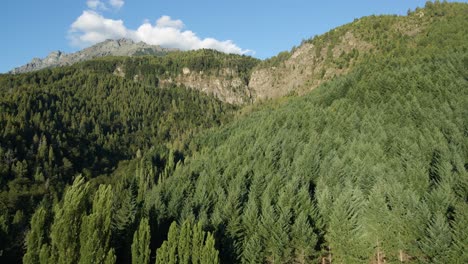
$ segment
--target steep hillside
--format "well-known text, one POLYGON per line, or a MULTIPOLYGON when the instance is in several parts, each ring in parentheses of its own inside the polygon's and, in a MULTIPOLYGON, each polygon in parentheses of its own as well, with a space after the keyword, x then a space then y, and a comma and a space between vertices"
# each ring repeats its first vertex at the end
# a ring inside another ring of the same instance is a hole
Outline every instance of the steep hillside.
POLYGON ((213 51, 172 52, 162 57, 105 57, 62 67, 15 75, 0 75, 0 263, 175 263, 468 263, 468 48, 468 4, 429 2, 425 8, 414 11, 407 17, 380 16, 363 18, 306 42, 292 51, 263 62, 246 56, 228 55, 213 51), (225 102, 240 104, 267 98, 277 98, 241 108, 225 102))
POLYGON ((323 85, 302 99, 293 99, 280 106, 268 107, 207 136, 198 142, 199 152, 162 185, 156 185, 149 199, 149 210, 156 210, 158 215, 174 219, 197 218, 218 236, 220 253, 226 263, 318 263, 395 263, 399 262, 420 263, 465 263, 468 259, 466 254, 468 210, 468 146, 467 142, 468 114, 467 52, 441 56, 411 57, 412 63, 398 59, 386 59, 381 63, 369 62, 369 69, 358 68, 356 72, 323 85))
POLYGON ((71 65, 80 62, 106 56, 128 56, 151 55, 164 55, 172 51, 177 51, 174 49, 167 49, 159 46, 151 45, 141 42, 136 43, 129 39, 121 39, 117 40, 107 40, 75 53, 68 54, 58 51, 51 52, 46 58, 42 59, 36 58, 26 65, 13 69, 9 73, 15 74, 35 71, 48 68, 71 65))
POLYGON ((251 95, 248 86, 248 81, 253 67, 260 61, 251 57, 223 53, 212 50, 197 50, 199 51, 173 52, 162 57, 148 56, 144 56, 131 58, 127 57, 108 57, 75 65, 86 71, 98 73, 112 74, 121 78, 148 85, 153 87, 168 88, 175 86, 180 86, 199 91, 215 97, 224 102, 237 105, 251 102, 251 95))
POLYGON ((466 247, 468 240, 468 57, 466 28, 468 4, 439 4, 422 10, 426 14, 431 11, 441 15, 426 27, 430 34, 416 38, 412 47, 374 54, 365 58, 346 75, 325 83, 304 97, 272 102, 224 127, 207 133, 191 145, 199 151, 175 170, 174 175, 154 187, 147 199, 147 211, 154 212, 159 224, 172 220, 196 219, 214 233, 222 261, 230 263, 467 263, 466 247))
MULTIPOLYGON (((390 53, 398 53, 403 50, 413 47, 425 39, 427 35, 436 34, 431 26, 435 23, 443 23, 453 18, 453 10, 464 4, 455 4, 443 7, 439 4, 428 2, 426 8, 413 10, 406 16, 371 16, 358 19, 351 23, 334 29, 327 33, 302 42, 300 46, 288 52, 284 52, 259 64, 253 71, 249 86, 255 101, 270 98, 276 98, 290 94, 304 94, 318 86, 325 81, 347 73, 370 56, 390 53)), ((467 16, 466 14, 458 13, 458 16, 467 16)), ((459 22, 465 24, 464 20, 459 22)))
MULTIPOLYGON (((89 61, 69 67, 55 68, 32 73, 12 75, 0 75, 0 257, 2 263, 19 262, 23 254, 24 236, 32 213, 41 200, 57 201, 61 198, 66 186, 79 174, 87 179, 102 182, 128 177, 134 180, 135 167, 142 166, 137 162, 128 162, 145 152, 149 164, 158 163, 146 172, 154 177, 163 171, 167 163, 171 164, 181 159, 188 153, 185 144, 199 131, 228 121, 236 107, 199 92, 175 84, 164 89, 152 82, 158 79, 142 78, 136 82, 132 73, 129 78, 113 75, 115 63, 124 63, 125 59, 110 59, 102 61, 89 61)), ((131 63, 126 64, 129 73, 131 63)))

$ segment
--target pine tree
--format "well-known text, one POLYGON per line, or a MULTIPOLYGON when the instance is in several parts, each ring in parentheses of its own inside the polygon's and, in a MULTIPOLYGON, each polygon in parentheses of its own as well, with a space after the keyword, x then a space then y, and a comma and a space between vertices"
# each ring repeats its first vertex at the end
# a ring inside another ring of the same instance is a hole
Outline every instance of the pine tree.
POLYGON ((170 263, 168 246, 168 242, 166 241, 164 241, 160 248, 157 249, 156 256, 156 264, 163 264, 170 263))
POLYGON ((186 220, 182 225, 178 239, 178 246, 177 250, 178 254, 178 263, 183 264, 187 264, 191 262, 191 253, 192 231, 192 225, 190 221, 191 220, 186 220))
POLYGON ((309 223, 307 216, 304 212, 301 212, 296 219, 292 227, 291 233, 292 239, 292 244, 294 248, 295 257, 297 262, 302 264, 311 262, 311 258, 316 255, 315 249, 314 249, 318 241, 317 235, 314 233, 313 229, 309 223))
POLYGON ((254 233, 253 235, 245 240, 241 257, 241 262, 244 263, 254 264, 257 263, 262 263, 263 261, 263 249, 262 242, 258 234, 254 233))
POLYGON ((139 227, 135 233, 133 239, 133 243, 131 247, 132 253, 132 263, 144 264, 148 264, 150 260, 150 228, 148 218, 144 217, 140 222, 139 227))
MULTIPOLYGON (((387 229, 392 229, 390 221, 391 221, 390 215, 385 198, 384 189, 384 183, 378 182, 372 189, 368 199, 368 202, 366 210, 364 214, 365 228, 366 241, 369 247, 369 254, 374 254, 377 263, 379 264, 383 263, 384 254, 390 255, 390 249, 396 250, 389 245, 395 237, 388 233, 387 229)), ((397 244, 395 241, 394 245, 397 244)))
POLYGON ((215 240, 212 234, 203 232, 200 223, 193 224, 192 220, 189 219, 184 221, 180 228, 174 221, 170 226, 167 240, 163 242, 163 243, 156 253, 156 264, 165 263, 175 264, 182 263, 204 264, 219 263, 218 257, 219 253, 215 246, 215 240))
POLYGON ((85 182, 84 177, 78 176, 71 187, 65 193, 62 204, 56 206, 55 210, 54 221, 51 227, 51 232, 50 236, 51 240, 51 246, 50 253, 51 257, 50 262, 53 263, 63 264, 70 263, 77 263, 79 258, 80 253, 79 236, 82 219, 82 215, 86 207, 86 197, 88 193, 89 184, 85 182))
POLYGON ((158 247, 156 254, 157 254, 156 263, 159 264, 165 263, 170 264, 175 264, 179 263, 178 260, 178 255, 177 253, 179 233, 178 227, 176 222, 174 221, 169 228, 168 237, 166 241, 165 240, 159 249, 158 247))
POLYGON ((212 234, 208 232, 204 246, 203 245, 202 257, 200 262, 203 264, 218 264, 219 262, 218 254, 219 254, 215 247, 215 240, 212 234))
POLYGON ((431 263, 450 263, 449 254, 451 248, 452 240, 450 228, 444 215, 436 212, 426 228, 426 236, 420 242, 421 251, 424 253, 423 259, 428 258, 431 263))
POLYGON ((104 259, 104 264, 115 264, 117 260, 116 258, 115 251, 112 247, 107 254, 105 260, 104 259))
POLYGON ((468 263, 468 249, 467 251, 468 243, 468 204, 461 202, 456 205, 455 216, 452 225, 452 231, 453 243, 450 250, 450 263, 468 263))
POLYGON ((178 227, 176 222, 173 222, 170 227, 169 229, 167 243, 168 260, 169 260, 168 264, 174 264, 178 263, 178 257, 177 250, 178 244, 179 232, 178 227))
POLYGON ((194 226, 193 228, 191 246, 191 259, 193 264, 197 264, 200 263, 201 259, 203 244, 205 237, 205 233, 202 229, 202 226, 200 222, 197 222, 194 226))
POLYGON ((49 262, 50 256, 50 246, 46 244, 43 244, 40 250, 39 255, 39 263, 42 264, 47 264, 51 262, 49 262))
POLYGON ((110 251, 111 223, 114 192, 111 185, 100 185, 94 196, 91 214, 83 217, 80 239, 81 248, 80 249, 80 258, 79 263, 102 263, 106 260, 108 252, 110 251))
POLYGON ((366 256, 361 238, 362 234, 360 219, 361 211, 364 203, 361 192, 348 185, 334 202, 327 231, 325 237, 329 244, 333 258, 333 262, 352 263, 361 263, 365 261, 366 256))
POLYGON ((242 224, 244 228, 244 236, 250 237, 252 236, 258 231, 259 213, 258 207, 256 202, 255 199, 249 199, 242 215, 242 224))
POLYGON ((48 229, 47 225, 50 217, 47 209, 44 205, 40 205, 34 214, 31 219, 31 228, 26 237, 26 252, 23 258, 23 263, 40 263, 40 255, 41 249, 43 245, 47 245, 48 229))
POLYGON ((148 190, 152 187, 154 183, 155 175, 153 164, 148 160, 147 161, 148 157, 144 157, 140 159, 140 161, 136 170, 136 177, 138 189, 137 202, 142 202, 143 201, 148 190))

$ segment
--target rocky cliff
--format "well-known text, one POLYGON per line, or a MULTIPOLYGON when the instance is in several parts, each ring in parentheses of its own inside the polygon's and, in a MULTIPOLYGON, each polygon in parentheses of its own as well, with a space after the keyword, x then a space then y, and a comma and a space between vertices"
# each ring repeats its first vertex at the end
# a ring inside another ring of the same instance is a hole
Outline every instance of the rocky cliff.
POLYGON ((304 94, 318 86, 322 83, 334 77, 348 73, 357 64, 363 62, 365 58, 375 53, 393 54, 398 55, 400 50, 416 45, 421 37, 429 34, 428 26, 442 14, 424 14, 431 10, 417 10, 405 16, 388 15, 384 16, 371 16, 358 19, 348 24, 332 30, 324 34, 302 42, 300 46, 288 52, 283 52, 272 58, 266 60, 261 63, 253 70, 249 83, 249 88, 252 94, 253 101, 282 97, 289 94, 304 94))
POLYGON ((363 40, 356 38, 351 32, 347 32, 339 38, 339 42, 333 47, 331 43, 327 43, 323 46, 312 43, 304 43, 287 55, 287 59, 283 61, 270 66, 260 64, 253 72, 249 83, 249 87, 252 91, 254 100, 261 100, 280 97, 291 93, 302 94, 318 86, 324 81, 336 76, 346 73, 357 59, 356 54, 369 51, 372 47, 372 45, 363 40), (346 66, 335 62, 341 58, 347 57, 346 66))
POLYGON ((225 68, 219 69, 216 73, 212 71, 208 72, 202 71, 194 71, 188 68, 183 68, 182 72, 174 78, 169 78, 160 80, 160 85, 170 85, 174 84, 178 86, 182 85, 188 88, 200 91, 214 96, 222 101, 233 104, 242 104, 250 102, 252 97, 251 96, 250 90, 245 80, 241 78, 241 76, 239 72, 232 68, 225 68))

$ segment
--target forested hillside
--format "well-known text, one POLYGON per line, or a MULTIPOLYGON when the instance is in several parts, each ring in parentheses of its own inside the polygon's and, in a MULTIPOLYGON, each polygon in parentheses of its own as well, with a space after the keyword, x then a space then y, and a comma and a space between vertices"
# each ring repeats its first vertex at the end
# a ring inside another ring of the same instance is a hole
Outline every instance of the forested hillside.
MULTIPOLYGON (((437 2, 427 2, 425 8, 417 8, 413 10, 408 10, 406 16, 396 15, 384 15, 378 16, 372 15, 360 18, 355 18, 353 22, 335 28, 324 34, 315 36, 309 39, 303 40, 300 45, 271 58, 263 61, 255 67, 250 81, 249 86, 256 100, 260 100, 268 98, 276 98, 292 94, 304 95, 324 82, 346 74, 353 70, 355 66, 366 61, 368 56, 378 56, 391 52, 401 56, 400 50, 404 50, 409 46, 415 47, 421 39, 430 42, 435 39, 427 38, 439 34, 433 31, 432 24, 444 21, 457 8, 457 4, 443 7, 437 2)), ((457 13, 462 17, 467 14, 457 13)), ((456 35, 463 33, 459 31, 456 35)))
POLYGON ((158 219, 197 219, 214 232, 223 262, 266 263, 466 263, 468 239, 468 100, 467 5, 440 4, 432 7, 442 18, 430 25, 430 34, 414 40, 419 45, 390 50, 385 54, 369 58, 350 74, 327 83, 303 98, 294 98, 278 104, 272 103, 229 125, 200 139, 198 154, 188 160, 164 183, 155 186, 147 199, 147 210, 154 210, 158 219))
POLYGON ((218 66, 221 61, 234 61, 234 56, 221 57, 220 53, 201 51, 207 56, 199 56, 200 52, 176 53, 165 59, 155 57, 127 58, 108 58, 81 63, 73 66, 25 74, 0 76, 0 156, 2 161, 0 165, 0 256, 8 260, 21 259, 24 237, 30 217, 38 203, 45 199, 51 203, 60 201, 65 188, 79 173, 87 180, 98 182, 117 182, 121 174, 130 178, 135 176, 136 161, 127 162, 150 151, 151 176, 156 177, 165 167, 168 162, 170 166, 184 158, 190 138, 200 130, 219 125, 231 118, 234 107, 199 92, 174 84, 161 87, 158 83, 158 76, 174 74, 183 67, 190 67, 208 71, 218 66), (127 72, 124 76, 113 74, 118 65, 127 72), (172 67, 160 64, 175 62, 172 67), (138 81, 133 77, 138 74, 138 81), (124 170, 131 167, 130 172, 124 170))
POLYGON ((196 217, 215 231, 224 261, 236 259, 247 263, 269 262, 274 263, 311 263, 315 259, 326 257, 338 263, 393 262, 466 263, 467 223, 468 217, 467 130, 468 102, 466 54, 454 53, 445 56, 413 57, 411 63, 387 57, 382 63, 369 62, 370 68, 360 70, 344 78, 331 82, 304 98, 292 100, 279 107, 263 110, 208 136, 199 142, 200 154, 187 161, 165 184, 155 186, 148 199, 149 209, 154 208, 157 216, 181 219, 196 217))
MULTIPOLYGON (((244 56, 226 56, 208 51, 175 53, 163 58, 104 58, 67 67, 21 75, 0 75, 0 139, 1 175, 0 258, 4 262, 45 263, 418 263, 468 263, 468 252, 468 9, 468 4, 429 2, 420 11, 426 16, 423 33, 395 38, 385 35, 371 41, 382 44, 380 51, 361 56, 349 71, 327 81, 302 98, 294 95, 248 106, 233 106, 173 83, 161 85, 160 80, 177 77, 184 68, 216 74, 233 67, 247 84, 257 61, 244 56)), ((384 17, 367 17, 360 32, 368 26, 385 29, 398 23, 398 17, 388 19, 384 17)))

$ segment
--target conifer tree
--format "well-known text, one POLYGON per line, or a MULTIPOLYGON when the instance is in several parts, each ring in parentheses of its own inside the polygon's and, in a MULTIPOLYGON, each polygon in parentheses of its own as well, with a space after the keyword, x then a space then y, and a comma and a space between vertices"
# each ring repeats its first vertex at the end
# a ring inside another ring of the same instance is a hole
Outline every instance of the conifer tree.
POLYGON ((421 251, 424 253, 423 259, 427 258, 433 263, 450 263, 449 257, 452 241, 452 237, 449 226, 445 217, 442 213, 436 212, 426 228, 426 235, 420 242, 421 251))
POLYGON ((294 254, 297 262, 302 264, 309 263, 312 257, 316 255, 315 249, 314 249, 318 241, 317 237, 308 221, 307 216, 304 212, 301 212, 296 218, 291 231, 292 240, 292 244, 294 248, 294 254))
POLYGON ((190 263, 192 235, 193 235, 192 230, 192 225, 190 221, 191 220, 186 220, 182 225, 178 239, 178 245, 177 250, 178 254, 178 263, 183 264, 188 264, 190 263))
POLYGON ((156 264, 161 264, 170 263, 169 257, 168 242, 166 241, 164 241, 160 248, 157 249, 156 256, 156 264))
POLYGON ((119 258, 130 259, 129 252, 128 250, 122 250, 130 248, 133 241, 134 232, 133 227, 136 219, 137 209, 136 196, 134 192, 134 185, 123 180, 118 182, 118 183, 115 187, 115 196, 113 208, 112 227, 112 244, 116 246, 116 251, 119 252, 119 258))
POLYGON ((329 244, 333 258, 336 262, 349 263, 359 263, 365 261, 366 255, 360 238, 362 234, 360 219, 360 214, 364 203, 361 192, 349 186, 347 186, 334 202, 327 231, 325 237, 329 244))
POLYGON ((258 207, 256 201, 252 197, 247 203, 247 204, 244 209, 242 216, 242 224, 244 228, 244 236, 249 237, 253 236, 254 234, 258 232, 258 225, 259 219, 258 214, 259 216, 258 207))
POLYGON ((176 264, 183 263, 204 264, 219 263, 219 253, 215 246, 215 240, 213 236, 210 232, 206 233, 202 230, 200 223, 194 224, 190 219, 184 221, 180 228, 174 221, 170 226, 167 240, 163 242, 160 248, 157 249, 156 256, 156 263, 169 263, 176 264))
POLYGON ((262 263, 263 257, 263 249, 261 240, 258 234, 254 233, 253 235, 245 240, 241 257, 241 262, 244 263, 254 264, 255 263, 262 263))
POLYGON ((201 259, 203 242, 205 238, 205 233, 202 229, 202 225, 201 222, 197 222, 194 226, 193 229, 191 243, 191 259, 193 264, 197 264, 200 263, 201 259))
POLYGON ((148 218, 144 217, 140 222, 139 227, 135 233, 133 239, 133 243, 131 247, 132 251, 132 263, 144 264, 148 264, 150 260, 150 228, 148 218))
POLYGON ((104 264, 115 264, 117 260, 115 253, 115 251, 112 247, 107 254, 105 260, 104 259, 104 264))
POLYGON ((61 264, 70 263, 77 263, 80 255, 80 247, 79 243, 80 239, 79 235, 82 222, 82 215, 86 208, 86 197, 88 193, 89 184, 85 182, 84 177, 78 176, 71 187, 66 192, 63 199, 63 203, 56 206, 55 210, 54 221, 51 227, 51 232, 50 236, 51 240, 51 245, 50 254, 51 258, 49 262, 61 264))
POLYGON ((112 186, 108 185, 100 185, 94 197, 91 214, 83 217, 80 238, 80 258, 79 263, 104 263, 111 251, 110 244, 112 211, 114 196, 112 186))
POLYGON ((42 264, 48 264, 50 259, 50 246, 47 244, 43 244, 41 248, 39 254, 39 263, 42 264))
POLYGON ((170 227, 169 229, 167 243, 167 248, 169 264, 174 264, 178 263, 178 257, 177 250, 178 244, 179 232, 178 227, 176 222, 173 222, 170 227))
POLYGON ((204 244, 202 253, 202 257, 200 262, 204 264, 217 264, 219 263, 218 250, 216 250, 215 245, 215 240, 212 234, 208 232, 207 235, 206 240, 204 244))
POLYGON ((26 237, 26 252, 23 258, 23 263, 40 263, 41 250, 44 245, 47 246, 48 229, 47 225, 50 217, 47 209, 44 205, 40 205, 34 214, 31 219, 31 228, 26 237))
POLYGON ((467 248, 468 242, 468 204, 461 202, 456 205, 455 216, 452 225, 453 226, 452 230, 452 234, 453 242, 450 251, 450 261, 453 263, 468 263, 468 252, 467 248))
POLYGON ((143 201, 147 191, 153 186, 155 175, 153 164, 148 160, 146 160, 150 158, 143 156, 140 160, 139 164, 136 171, 136 177, 138 189, 137 202, 142 202, 143 201))
POLYGON ((387 229, 392 226, 389 222, 391 220, 383 189, 384 183, 378 182, 372 189, 368 199, 367 207, 364 214, 365 228, 365 237, 369 248, 368 255, 374 254, 374 258, 378 264, 383 263, 384 254, 390 255, 391 249, 396 250, 390 246, 392 241, 395 237, 391 233, 387 233, 387 229))

